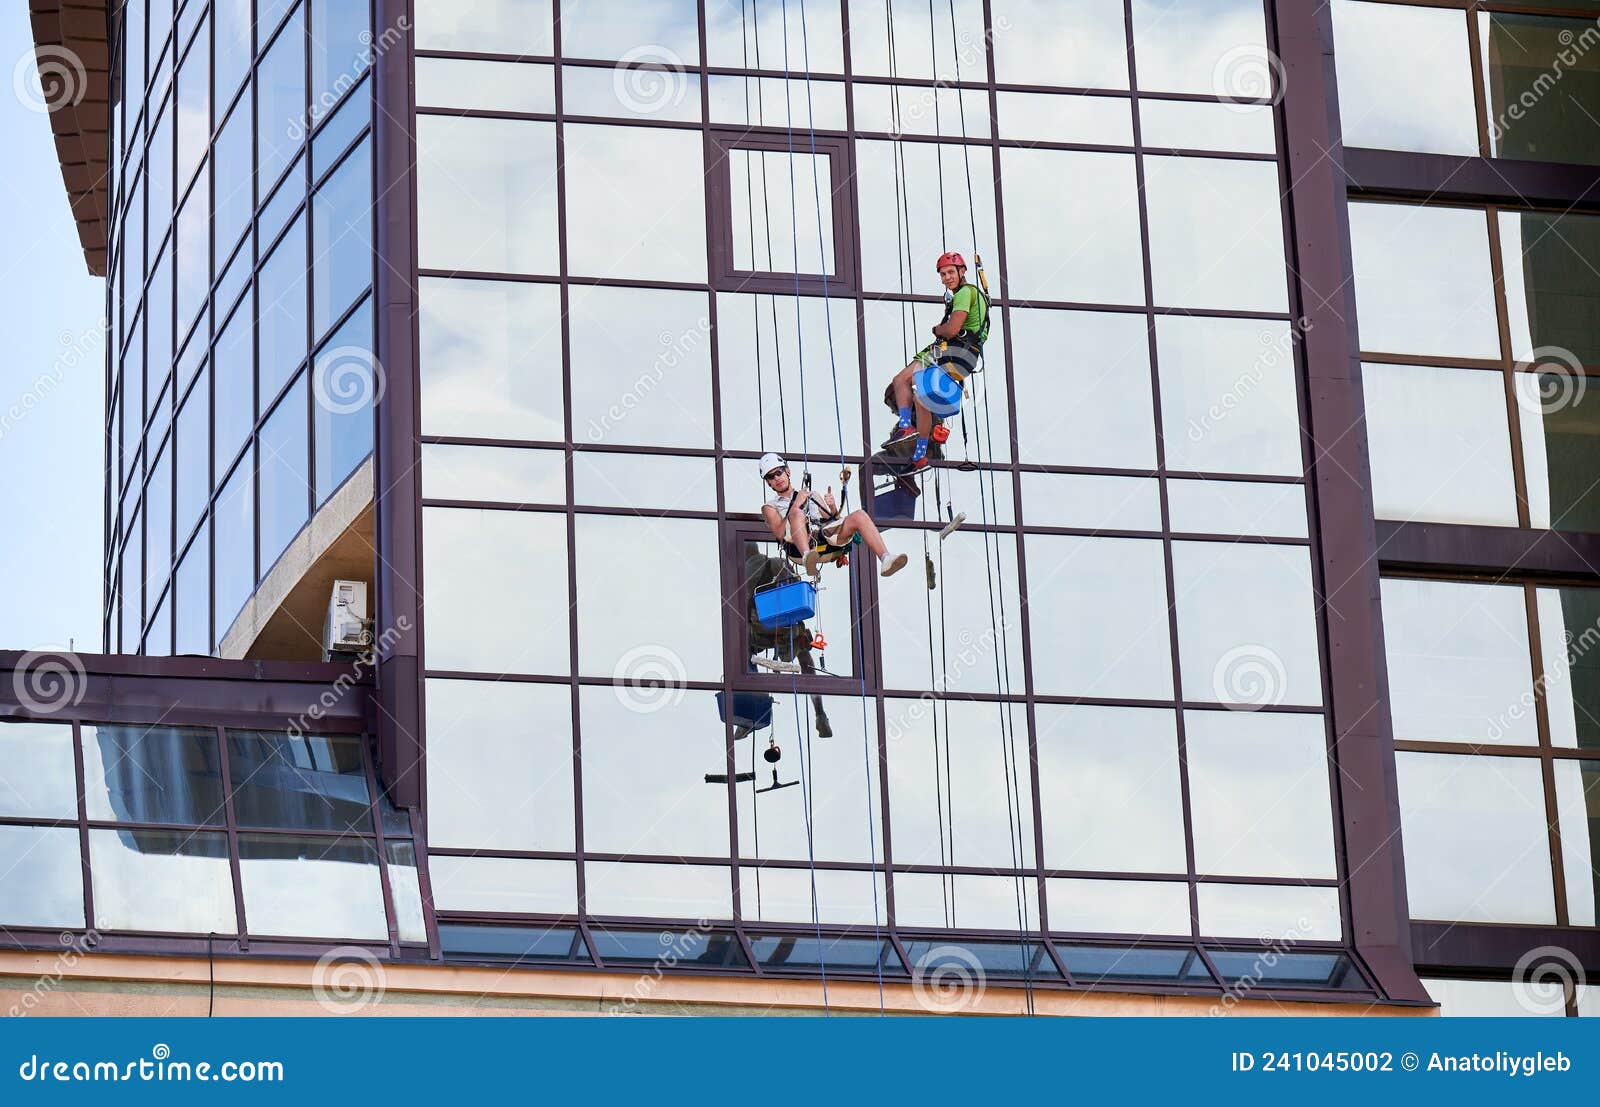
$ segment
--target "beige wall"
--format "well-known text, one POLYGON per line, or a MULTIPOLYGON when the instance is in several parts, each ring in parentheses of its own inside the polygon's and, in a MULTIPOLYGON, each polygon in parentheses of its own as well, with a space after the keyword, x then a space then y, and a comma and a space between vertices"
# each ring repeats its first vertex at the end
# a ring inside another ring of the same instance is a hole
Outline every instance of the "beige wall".
MULTIPOLYGON (((718 977, 382 964, 356 961, 325 965, 309 961, 234 959, 215 962, 215 1015, 258 1016, 344 1014, 411 1015, 810 1014, 821 1013, 822 991, 819 982, 718 977)), ((0 1014, 152 1016, 205 1016, 211 1004, 212 981, 204 958, 0 951, 0 1014)), ((1223 1007, 1210 998, 1035 989, 1035 1011, 1042 1015, 1204 1015, 1223 1007)), ((1026 1014, 1023 989, 991 985, 942 1000, 901 982, 885 985, 884 1004, 890 1014, 954 1013, 1006 1015, 1026 1014)), ((1433 1015, 1437 1009, 1314 1003, 1288 1003, 1242 998, 1225 1009, 1238 1015, 1433 1015)), ((829 982, 828 1001, 833 1013, 877 1014, 880 1000, 875 982, 829 982)))

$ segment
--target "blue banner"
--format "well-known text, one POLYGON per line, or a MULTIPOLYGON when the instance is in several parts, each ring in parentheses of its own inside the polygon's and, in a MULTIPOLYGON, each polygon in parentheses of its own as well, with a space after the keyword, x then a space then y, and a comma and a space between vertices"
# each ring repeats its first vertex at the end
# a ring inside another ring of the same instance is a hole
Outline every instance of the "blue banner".
POLYGON ((335 1096, 440 1097, 446 1104, 493 1093, 532 1103, 737 1096, 759 1106, 922 1097, 938 1102, 985 1103, 1007 1094, 1027 1094, 1054 1102, 1079 1099, 1087 1093, 1226 1096, 1243 1102, 1348 1103, 1351 1096, 1392 1098, 1448 1095, 1453 1102, 1592 1098, 1600 1050, 1595 1024, 1579 1019, 977 1019, 889 1018, 680 1019, 539 1018, 110 1020, 14 1019, 0 1036, 0 1103, 328 1102, 335 1096))

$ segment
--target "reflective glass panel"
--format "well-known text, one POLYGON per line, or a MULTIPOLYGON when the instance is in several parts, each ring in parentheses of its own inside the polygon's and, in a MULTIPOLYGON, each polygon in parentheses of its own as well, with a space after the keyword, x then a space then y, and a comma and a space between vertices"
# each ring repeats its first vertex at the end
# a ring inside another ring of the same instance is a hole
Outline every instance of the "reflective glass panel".
POLYGON ((1188 884, 1175 881, 1165 882, 1050 878, 1046 880, 1050 926, 1056 932, 1188 935, 1191 929, 1188 884))
POLYGON ((597 852, 650 855, 721 856, 728 852, 727 784, 707 783, 703 774, 725 772, 721 727, 716 726, 716 705, 712 693, 658 687, 587 687, 580 690, 585 849, 597 852))
POLYGON ((555 514, 424 508, 424 571, 428 589, 427 662, 429 669, 562 674, 570 671, 567 623, 566 520, 555 514))
POLYGON ((1368 986, 1349 957, 1336 953, 1276 952, 1269 947, 1255 952, 1211 950, 1212 959, 1225 983, 1237 986, 1247 981, 1253 986, 1281 988, 1305 988, 1323 990, 1366 991, 1368 986))
POLYGON ((1144 161, 1154 299, 1158 304, 1180 307, 1281 312, 1288 310, 1277 164, 1231 159, 1147 156, 1144 161))
MULTIPOLYGON (((1016 545, 1014 537, 959 530, 943 541, 938 552, 942 595, 927 591, 925 574, 913 565, 892 577, 879 579, 879 615, 883 636, 883 683, 888 688, 989 693, 1020 690, 1021 620, 1016 583, 1016 545), (984 581, 987 574, 995 583, 993 607, 984 581), (930 598, 932 602, 932 633, 928 627, 930 598)), ((890 531, 886 539, 891 548, 911 549, 911 541, 890 531)), ((835 603, 844 608, 843 595, 835 603)))
MULTIPOLYGON (((448 270, 555 274, 558 269, 554 124, 522 120, 418 116, 416 127, 418 168, 418 248, 421 267, 448 270)), ((577 183, 568 171, 569 203, 577 183)))
POLYGON ((326 342, 315 358, 313 373, 313 414, 316 504, 320 506, 372 451, 374 431, 373 405, 380 396, 381 380, 373 353, 372 302, 370 298, 349 315, 348 319, 326 342))
POLYGON ((416 0, 416 48, 429 50, 544 55, 554 53, 550 0, 416 0))
POLYGON ((212 645, 210 615, 210 580, 211 558, 209 529, 204 522, 175 573, 175 622, 174 653, 180 655, 191 654, 208 655, 212 645))
POLYGON ((563 504, 566 500, 565 455, 562 451, 510 448, 424 444, 422 448, 423 497, 433 499, 479 500, 493 502, 563 504))
POLYGON ((714 462, 710 459, 581 451, 573 454, 574 502, 586 506, 626 508, 642 514, 666 511, 716 511, 716 483, 714 462), (649 466, 650 481, 639 482, 640 465, 649 466))
POLYGON ((278 178, 305 137, 307 118, 305 43, 302 10, 297 10, 284 32, 278 35, 257 68, 254 84, 256 98, 257 172, 258 187, 263 195, 278 178))
POLYGON ((1070 946, 1059 942, 1055 947, 1078 984, 1096 983, 1147 982, 1211 985, 1212 977, 1193 948, 1070 946))
POLYGON ((577 911, 576 866, 572 861, 441 856, 434 855, 429 858, 430 877, 436 909, 444 911, 502 912, 572 915, 577 911))
MULTIPOLYGON (((849 301, 830 298, 825 315, 821 298, 784 296, 720 293, 717 297, 717 345, 724 447, 754 451, 797 446, 809 439, 815 453, 837 453, 842 432, 844 452, 856 456, 863 452, 859 413, 861 381, 856 334, 855 306, 849 301), (838 403, 835 407, 834 378, 838 381, 838 403), (803 403, 800 396, 802 380, 806 391, 803 403)), ((882 345, 886 337, 876 325, 886 310, 898 321, 899 309, 867 303, 869 357, 882 351, 886 361, 873 364, 872 391, 898 367, 900 354, 882 345)), ((734 485, 729 497, 753 494, 756 485, 734 485)), ((709 340, 686 331, 681 346, 693 339, 696 349, 709 340)), ((926 316, 932 309, 919 306, 926 316)))
MULTIPOLYGON (((1175 714, 1170 710, 1039 704, 1036 709, 1045 866, 1051 869, 1180 873, 1187 870, 1175 714)), ((1052 925, 1060 928, 1052 902, 1052 925)), ((1187 922, 1175 933, 1187 933, 1187 922)))
POLYGON ((421 410, 422 431, 427 434, 557 441, 565 439, 561 377, 560 301, 555 285, 495 281, 423 279, 419 283, 421 410))
MULTIPOLYGON (((1382 581, 1384 634, 1394 733, 1398 740, 1534 745, 1538 743, 1524 591, 1521 586, 1389 578, 1382 581)), ((1546 657, 1547 672, 1559 658, 1546 657)))
POLYGON ((1556 921, 1544 796, 1539 763, 1533 759, 1398 751, 1395 755, 1406 857, 1407 897, 1412 918, 1451 921, 1548 924, 1556 921))
POLYGON ((1349 211, 1361 347, 1366 351, 1446 357, 1497 358, 1500 354, 1485 216, 1481 210, 1395 204, 1350 203, 1349 211))
POLYGON ((716 568, 719 556, 715 523, 701 520, 632 518, 623 516, 579 515, 576 526, 580 669, 586 675, 630 679, 653 676, 670 680, 717 680, 722 676, 720 618, 723 600, 716 568), (641 572, 641 557, 648 558, 650 572, 641 572))
POLYGON ((1157 318, 1156 331, 1160 369, 1162 417, 1167 467, 1175 470, 1297 476, 1302 472, 1301 443, 1293 339, 1287 322, 1168 315, 1157 318))
POLYGON ((7 927, 79 928, 85 924, 79 831, 72 827, 55 828, 5 825, 0 827, 0 918, 7 927))
POLYGON ((564 130, 568 270, 575 275, 701 282, 706 276, 706 244, 703 137, 699 131, 569 124, 564 130), (650 174, 636 172, 638 165, 650 165, 650 174))
POLYGON ((1600 589, 1575 587, 1539 587, 1537 593, 1538 620, 1544 678, 1541 689, 1548 714, 1551 742, 1555 747, 1600 750, 1600 655, 1595 648, 1600 642, 1600 589))
POLYGON ((510 961, 517 964, 556 961, 590 963, 590 957, 583 939, 575 928, 530 926, 523 927, 464 925, 440 925, 440 941, 448 957, 481 960, 510 961))
POLYGON ((1315 595, 1308 547, 1184 541, 1172 543, 1173 580, 1177 618, 1181 677, 1185 699, 1255 707, 1278 704, 1316 706, 1322 701, 1315 595))
POLYGON ((1340 941, 1343 933, 1338 888, 1201 882, 1198 886, 1199 932, 1205 936, 1253 941, 1265 940, 1280 945, 1303 941, 1340 941))
POLYGON ((1569 377, 1578 365, 1600 366, 1600 278, 1592 262, 1600 251, 1600 217, 1571 213, 1501 211, 1498 216, 1512 356, 1569 377))
POLYGON ((176 220, 175 242, 176 302, 176 333, 180 339, 187 335, 197 313, 204 304, 210 281, 208 254, 210 217, 208 176, 203 167, 201 175, 182 207, 176 220))
POLYGON ((224 821, 222 783, 216 732, 211 728, 92 724, 81 727, 84 765, 86 805, 89 818, 123 822, 222 825, 224 821))
MULTIPOLYGON (((947 249, 962 252, 971 262, 980 245, 997 241, 992 189, 979 187, 973 192, 973 207, 951 201, 948 193, 964 180, 968 165, 975 180, 989 180, 993 164, 992 155, 978 148, 954 144, 858 140, 855 145, 862 278, 867 291, 895 291, 944 296, 932 263, 947 249), (941 210, 940 180, 948 194, 941 210), (970 243, 975 222, 977 239, 970 243)), ((1002 294, 997 265, 989 268, 991 293, 1002 294)), ((1012 247, 1010 262, 1012 278, 1017 279, 1019 245, 1012 247)), ((918 326, 919 340, 935 320, 918 326)), ((1062 211, 1051 214, 1052 226, 1062 221, 1062 211)), ((1014 203, 1007 192, 1007 213, 1014 203)))
MULTIPOLYGON (((1008 235, 1008 268, 1014 294, 1028 299, 1139 305, 1144 301, 1143 257, 1134 161, 1132 155, 1006 147, 1000 157, 1008 227, 1027 227, 1030 233, 1008 235)), ((1160 225, 1152 208, 1152 249, 1156 251, 1158 282, 1167 256, 1155 232, 1160 225)), ((1169 272, 1180 275, 1186 254, 1174 253, 1169 272)), ((1174 212, 1173 219, 1184 218, 1185 212, 1174 212)))
POLYGON ((728 152, 734 266, 736 270, 837 275, 833 248, 833 230, 831 158, 827 155, 734 149, 728 152))
MULTIPOLYGON (((807 67, 813 72, 843 72, 843 56, 839 4, 746 5, 710 4, 705 7, 708 65, 743 68, 781 68, 784 42, 790 43, 790 69, 798 71, 807 67)), ((858 60, 857 73, 862 71, 858 60)), ((852 48, 856 48, 853 33, 852 48)))
POLYGON ((987 94, 982 90, 857 83, 853 91, 856 130, 863 132, 955 137, 962 134, 971 139, 986 139, 989 134, 989 115, 987 94))
MULTIPOLYGON (((808 91, 806 82, 779 78, 712 75, 708 78, 708 122, 804 130, 846 130, 845 85, 837 82, 812 81, 808 91)), ((858 99, 858 130, 878 129, 862 126, 858 99)), ((859 97, 864 86, 856 85, 853 91, 859 97)))
POLYGON ((425 943, 428 939, 424 909, 421 896, 415 844, 408 840, 390 840, 385 843, 388 876, 398 936, 401 942, 425 943))
POLYGON ((263 263, 257 280, 259 384, 258 407, 263 415, 305 356, 307 343, 307 267, 305 217, 303 213, 294 222, 263 263))
POLYGON ((994 33, 993 49, 996 78, 1001 83, 1059 85, 1069 87, 1124 89, 1129 87, 1126 29, 1123 4, 1115 0, 996 0, 991 4, 994 33))
POLYGON ((568 314, 574 438, 594 443, 710 448, 713 444, 708 306, 704 293, 603 287, 573 287, 569 292, 568 314))
POLYGON ((560 21, 563 56, 571 58, 596 58, 644 61, 680 66, 699 63, 697 3, 693 0, 625 0, 603 5, 574 0, 560 0, 560 21))
POLYGON ((351 838, 335 839, 243 834, 239 835, 240 873, 246 919, 252 934, 384 940, 388 934, 376 849, 370 840, 351 838))
POLYGON ((1141 92, 1175 92, 1238 98, 1274 98, 1263 8, 1253 0, 1133 0, 1132 9, 1138 82, 1141 92))
POLYGON ((1466 15, 1460 10, 1349 0, 1332 0, 1341 123, 1347 146, 1473 156, 1479 153, 1466 15))
POLYGON ((1530 526, 1589 532, 1600 530, 1600 485, 1591 478, 1600 460, 1595 447, 1600 441, 1600 394, 1589 393, 1587 378, 1560 370, 1550 373, 1517 373, 1514 378, 1530 521, 1530 526))
POLYGON ((103 930, 138 930, 230 934, 238 930, 226 835, 215 833, 99 829, 88 831, 96 927, 103 930))
POLYGON ((553 113, 555 109, 553 66, 533 64, 440 58, 417 58, 416 63, 416 98, 418 106, 537 113, 553 113))
POLYGON ((1592 19, 1557 18, 1501 12, 1477 12, 1492 155, 1497 157, 1553 162, 1600 164, 1600 142, 1594 125, 1600 114, 1600 62, 1593 49, 1600 41, 1600 31, 1592 19))
POLYGON ((215 141, 212 162, 215 194, 213 222, 218 270, 226 264, 232 248, 248 222, 254 206, 254 193, 251 169, 251 115, 248 99, 236 106, 215 141))
POLYGON ((72 729, 68 723, 9 722, 0 725, 0 759, 8 766, 6 778, 0 782, 0 815, 13 818, 76 819, 76 792, 72 729))
POLYGON ((327 172, 368 122, 371 114, 370 88, 363 82, 338 108, 330 118, 324 120, 312 142, 312 178, 317 179, 327 172))
POLYGON ((216 633, 219 643, 255 587, 255 502, 252 460, 248 452, 217 496, 213 515, 216 633))
POLYGON ((1276 149, 1273 109, 1270 105, 1217 104, 1189 101, 1141 99, 1139 103, 1142 142, 1146 148, 1231 151, 1272 155, 1276 149))
POLYGON ((367 5, 341 0, 310 0, 311 58, 310 119, 313 123, 321 119, 368 68, 378 50, 386 48, 382 38, 375 39, 370 30, 367 5))
MULTIPOLYGON (((896 898, 895 921, 901 927, 932 928, 952 927, 1016 932, 1038 927, 1037 882, 1033 875, 1012 876, 897 872, 894 876, 896 898)), ((927 943, 909 942, 908 954, 915 966, 931 954, 927 943)), ((1019 952, 1014 942, 1009 948, 1014 961, 1019 952)))
POLYGON ((1517 509, 1510 439, 1506 418, 1505 381, 1500 373, 1468 369, 1368 363, 1361 366, 1375 511, 1377 518, 1517 526, 1517 509))
POLYGON ((771 936, 751 935, 751 945, 756 959, 765 971, 792 971, 815 972, 825 967, 875 970, 881 964, 886 972, 899 973, 904 971, 892 946, 885 940, 823 937, 820 942, 815 938, 785 934, 771 936))
POLYGON ((313 314, 313 333, 320 337, 372 281, 373 266, 372 241, 371 146, 365 142, 353 151, 331 178, 322 184, 312 200, 313 314))
POLYGON ((1305 487, 1298 484, 1274 484, 1233 481, 1181 480, 1168 480, 1169 514, 1172 530, 1176 533, 1206 533, 1294 538, 1307 538, 1308 528, 1305 487))
POLYGON ((1154 469, 1156 459, 1148 326, 1144 316, 1130 313, 1015 310, 1007 316, 1013 320, 1013 346, 1020 461, 1046 464, 1154 469))
POLYGON ((805 867, 787 868, 745 866, 739 873, 742 908, 745 918, 767 922, 809 924, 816 920, 824 925, 870 927, 887 925, 887 900, 883 876, 865 872, 822 869, 815 870, 815 896, 810 872, 805 867))
POLYGON ((262 574, 266 574, 308 519, 310 494, 309 433, 307 413, 307 386, 303 375, 289 390, 260 430, 258 462, 259 472, 260 545, 259 562, 262 574))
POLYGON ((1025 522, 1032 526, 1055 526, 1090 529, 1160 531, 1161 524, 1158 482, 1149 478, 1023 472, 1021 476, 1025 522))
POLYGON ((731 886, 728 869, 709 866, 588 861, 586 865, 586 906, 588 915, 705 919, 724 919, 731 916, 731 886))
MULTIPOLYGON (((567 117, 604 117, 621 116, 698 123, 702 117, 698 75, 681 70, 626 67, 590 67, 567 64, 561 70, 563 110, 567 117)), ((637 59, 645 62, 658 61, 657 57, 642 52, 637 59)))
POLYGON ((1576 926, 1595 926, 1600 899, 1600 762, 1560 760, 1554 763, 1554 784, 1560 831, 1569 923, 1576 926))
POLYGON ((1043 637, 1033 654, 1037 693, 1112 698, 1169 699, 1173 692, 1164 558, 1159 540, 1029 535, 1026 539, 1031 623, 1043 637), (1075 627, 1071 635, 1059 635, 1044 628, 1075 627))
POLYGON ((1033 866, 1033 804, 1029 770, 1026 713, 1018 706, 975 702, 891 699, 885 705, 889 779, 896 862, 904 864, 1012 868, 1033 866))
POLYGON ((1431 998, 1440 1004, 1440 1017, 1536 1017, 1542 1014, 1564 1015, 1564 1010, 1552 1012, 1540 1009, 1544 1004, 1529 1001, 1534 998, 1527 990, 1530 984, 1508 981, 1447 979, 1422 977, 1423 982, 1431 998))
POLYGON ((249 65, 251 52, 252 14, 250 0, 215 0, 212 6, 215 16, 215 62, 214 83, 217 104, 226 104, 245 75, 249 65))
POLYGON ((1336 874, 1325 723, 1320 715, 1235 711, 1189 711, 1185 713, 1187 765, 1192 808, 1196 867, 1201 874, 1224 875, 1331 878, 1336 874))
POLYGON ((204 154, 212 132, 210 108, 210 50, 206 39, 202 38, 197 46, 190 48, 184 57, 177 74, 176 127, 177 151, 177 181, 180 193, 191 179, 204 154))
POLYGON ((571 689, 565 684, 433 680, 427 682, 427 728, 430 771, 427 781, 430 843, 435 846, 486 849, 567 851, 573 848, 574 818, 571 689))
POLYGON ((1076 94, 998 92, 996 96, 1000 137, 1010 139, 1063 142, 1096 145, 1133 146, 1131 101, 1124 97, 1095 96, 1076 94))
POLYGON ((241 826, 365 833, 372 832, 372 807, 359 738, 260 731, 229 730, 228 735, 230 767, 236 823, 241 826))

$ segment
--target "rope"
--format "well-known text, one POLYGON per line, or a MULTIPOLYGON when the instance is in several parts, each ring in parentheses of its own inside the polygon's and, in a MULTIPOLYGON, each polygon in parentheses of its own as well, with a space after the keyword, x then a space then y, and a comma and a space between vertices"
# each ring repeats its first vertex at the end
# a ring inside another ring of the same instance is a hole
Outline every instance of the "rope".
MULTIPOLYGON (((1000 647, 995 655, 995 679, 1003 697, 998 703, 1003 770, 1006 783, 1008 836, 1011 855, 1018 926, 1019 954, 1023 960, 1027 1010, 1034 1013, 1032 957, 1029 951, 1025 886, 1022 872, 1025 849, 1022 839, 1023 821, 1020 800, 1020 769, 1016 749, 1015 724, 1012 714, 1009 643, 1000 626, 1005 608, 1003 574, 997 572, 1000 562, 999 536, 991 527, 990 498, 998 505, 993 468, 988 469, 986 490, 984 472, 984 437, 977 435, 977 464, 986 580, 992 634, 1000 647)), ((984 283, 977 240, 974 194, 970 164, 970 144, 961 86, 960 49, 955 21, 954 0, 947 0, 949 15, 957 100, 961 125, 970 231, 980 280, 984 283)), ((944 190, 942 124, 938 93, 934 0, 929 0, 930 52, 934 75, 934 110, 939 183, 941 236, 946 233, 947 223, 944 190)), ((985 396, 975 401, 983 407, 990 465, 994 456, 991 418, 985 396)), ((965 411, 961 415, 963 443, 967 443, 965 411)), ((984 356, 980 348, 974 374, 983 367, 984 356)), ((946 638, 941 620, 941 643, 946 638)), ((947 749, 950 729, 946 718, 947 749)), ((941 576, 943 555, 941 542, 941 576)))
MULTIPOLYGON (((836 349, 832 323, 821 199, 821 183, 819 179, 806 10, 806 0, 800 0, 802 43, 815 216, 817 221, 820 270, 822 274, 822 303, 828 347, 829 364, 835 413, 838 459, 842 475, 845 470, 842 407, 840 397, 836 349)), ((860 583, 859 574, 851 574, 852 625, 859 680, 863 747, 864 781, 867 791, 867 829, 870 867, 869 876, 872 889, 875 960, 881 1014, 886 1012, 883 975, 882 941, 877 890, 876 834, 872 790, 873 780, 871 742, 868 736, 865 667, 858 662, 863 655, 860 583)), ((841 513, 845 511, 848 488, 846 483, 841 500, 841 513)), ((796 252, 797 318, 799 310, 798 289, 798 248, 796 252)), ((791 153, 791 183, 794 162, 791 153)))

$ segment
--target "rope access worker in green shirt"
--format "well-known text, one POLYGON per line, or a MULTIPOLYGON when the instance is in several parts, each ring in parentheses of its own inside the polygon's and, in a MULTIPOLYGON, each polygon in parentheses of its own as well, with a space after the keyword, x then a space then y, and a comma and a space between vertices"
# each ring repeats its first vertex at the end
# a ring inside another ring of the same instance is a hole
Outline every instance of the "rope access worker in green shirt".
POLYGON ((910 464, 912 472, 926 467, 928 446, 934 415, 942 417, 954 414, 960 409, 964 379, 976 368, 989 330, 989 304, 987 294, 965 280, 966 262, 960 253, 943 253, 936 264, 939 278, 949 293, 943 318, 932 330, 938 341, 922 349, 894 378, 891 385, 899 420, 886 445, 890 446, 915 433, 916 441, 910 464))

